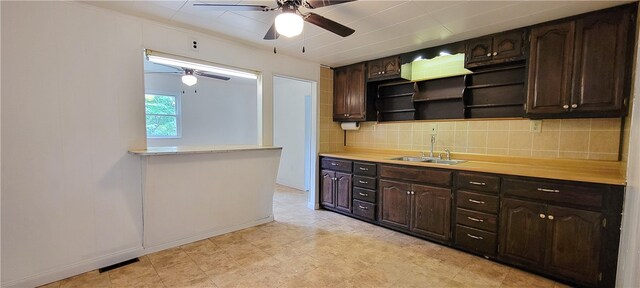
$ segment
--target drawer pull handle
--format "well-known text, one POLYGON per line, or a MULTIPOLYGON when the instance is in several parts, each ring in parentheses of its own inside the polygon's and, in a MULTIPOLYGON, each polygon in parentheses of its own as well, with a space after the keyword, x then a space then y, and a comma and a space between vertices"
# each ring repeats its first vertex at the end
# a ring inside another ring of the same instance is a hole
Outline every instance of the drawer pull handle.
POLYGON ((543 219, 547 218, 546 217, 546 215, 544 214, 539 214, 539 217, 543 219))
POLYGON ((369 171, 369 169, 368 168, 360 167, 359 169, 363 171, 369 171))
POLYGON ((334 163, 330 163, 332 167, 333 166, 337 166, 340 164, 334 163))
POLYGON ((469 181, 469 184, 480 186, 486 186, 486 183, 482 182, 469 181))
POLYGON ((548 215, 547 219, 548 218, 550 220, 554 220, 554 216, 552 215, 548 215))
POLYGON ((480 236, 476 236, 468 233, 466 235, 471 238, 479 240, 483 240, 484 238, 480 236))
POLYGON ((362 206, 363 205, 358 205, 359 208, 363 210, 368 210, 368 207, 362 206))
POLYGON ((363 193, 359 192, 360 197, 361 196, 368 197, 369 196, 368 193, 363 193))
POLYGON ((368 181, 365 181, 359 180, 359 183, 362 184, 368 184, 368 181))
POLYGON ((560 191, 561 190, 553 189, 537 188, 537 191, 552 193, 559 193, 560 191))
POLYGON ((472 217, 469 217, 469 216, 466 218, 472 221, 479 222, 483 223, 481 222, 485 222, 483 221, 485 220, 476 218, 472 217))
POLYGON ((468 199, 468 201, 473 203, 480 204, 485 204, 485 203, 484 201, 480 201, 472 199, 468 199))

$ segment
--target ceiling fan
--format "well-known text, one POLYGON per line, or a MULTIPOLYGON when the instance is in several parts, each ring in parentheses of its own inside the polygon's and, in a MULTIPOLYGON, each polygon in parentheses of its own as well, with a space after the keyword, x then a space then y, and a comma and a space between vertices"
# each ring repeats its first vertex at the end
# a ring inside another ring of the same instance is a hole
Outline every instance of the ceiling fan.
POLYGON ((265 40, 274 40, 278 38, 280 34, 288 37, 292 37, 301 34, 303 27, 303 20, 343 37, 347 37, 355 32, 355 30, 312 12, 304 13, 299 11, 300 7, 311 9, 351 2, 356 0, 276 0, 277 7, 271 7, 263 5, 224 4, 204 3, 194 3, 193 5, 197 7, 206 7, 219 10, 240 11, 259 11, 268 12, 277 10, 281 11, 263 38, 265 40))
POLYGON ((197 82, 197 78, 196 76, 200 77, 204 77, 216 79, 226 81, 232 79, 229 77, 213 74, 199 70, 173 66, 169 65, 154 63, 155 65, 159 65, 171 68, 177 71, 165 71, 161 72, 157 71, 151 72, 144 72, 150 74, 175 74, 182 75, 181 79, 183 83, 189 86, 194 86, 197 82))

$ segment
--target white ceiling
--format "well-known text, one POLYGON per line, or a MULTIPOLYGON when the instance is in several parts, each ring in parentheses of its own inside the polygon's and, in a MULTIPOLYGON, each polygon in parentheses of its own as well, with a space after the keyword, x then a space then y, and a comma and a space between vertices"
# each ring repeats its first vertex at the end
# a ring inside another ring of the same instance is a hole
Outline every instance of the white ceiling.
MULTIPOLYGON (((362 0, 315 9, 312 11, 356 30, 354 34, 344 38, 305 22, 304 34, 291 38, 281 36, 277 41, 262 40, 278 12, 254 12, 222 11, 193 6, 193 3, 255 4, 275 6, 275 0, 265 1, 246 0, 242 1, 214 0, 209 1, 195 0, 165 1, 88 1, 90 4, 150 19, 190 28, 228 38, 269 50, 277 47, 277 52, 335 67, 435 46, 578 14, 619 5, 634 1, 382 1, 362 0), (304 45, 306 53, 301 53, 304 45)), ((302 13, 310 10, 301 8, 302 13)))

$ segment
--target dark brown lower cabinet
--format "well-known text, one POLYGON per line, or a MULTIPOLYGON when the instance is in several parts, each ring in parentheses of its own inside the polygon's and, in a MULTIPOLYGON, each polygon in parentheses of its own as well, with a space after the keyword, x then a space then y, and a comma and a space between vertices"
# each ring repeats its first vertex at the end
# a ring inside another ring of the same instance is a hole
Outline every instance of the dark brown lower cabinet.
POLYGON ((379 200, 380 210, 379 221, 384 224, 403 229, 409 229, 410 221, 410 195, 411 185, 409 184, 385 180, 380 180, 379 184, 380 190, 380 202, 379 200))
POLYGON ((328 207, 335 207, 335 189, 334 180, 336 172, 327 170, 321 170, 321 184, 320 182, 321 189, 321 205, 328 207))
POLYGON ((543 204, 531 201, 527 201, 505 198, 501 209, 500 248, 500 257, 509 261, 541 268, 549 272, 590 286, 597 285, 600 277, 600 258, 603 217, 602 213, 543 204))
POLYGON ((351 212, 351 200, 352 194, 351 192, 352 188, 351 184, 352 178, 351 174, 344 173, 327 170, 321 170, 321 204, 327 208, 332 208, 346 212, 351 212))
POLYGON ((447 241, 450 239, 451 199, 451 189, 384 180, 380 180, 380 202, 379 200, 380 209, 379 222, 384 225, 412 232, 416 234, 443 241, 447 241))
POLYGON ((501 239, 499 252, 502 258, 527 265, 539 265, 543 264, 546 241, 546 220, 540 218, 545 209, 545 205, 540 204, 533 202, 510 199, 504 199, 502 206, 500 219, 501 223, 500 235, 501 239))
POLYGON ((588 283, 594 284, 598 282, 601 244, 601 237, 603 225, 603 213, 561 207, 549 206, 547 212, 548 228, 547 226, 548 240, 545 266, 554 273, 565 276, 572 279, 581 280, 588 283))
POLYGON ((351 212, 352 202, 352 175, 344 173, 336 172, 335 180, 336 184, 336 188, 335 192, 336 196, 336 209, 341 210, 345 212, 351 212))
POLYGON ((450 239, 451 199, 451 191, 450 189, 420 185, 413 185, 412 194, 412 204, 411 230, 415 233, 445 241, 450 239))

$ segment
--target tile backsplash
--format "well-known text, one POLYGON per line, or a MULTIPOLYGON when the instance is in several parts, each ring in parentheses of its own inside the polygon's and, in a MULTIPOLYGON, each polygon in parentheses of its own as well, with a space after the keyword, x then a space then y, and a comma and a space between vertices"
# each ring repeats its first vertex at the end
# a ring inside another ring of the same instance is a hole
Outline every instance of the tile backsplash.
MULTIPOLYGON (((620 118, 589 118, 585 119, 552 119, 542 120, 541 132, 530 132, 531 119, 515 120, 469 120, 434 122, 409 122, 381 123, 369 122, 361 123, 360 131, 346 131, 346 146, 363 148, 413 150, 427 151, 430 146, 430 139, 432 128, 437 129, 435 151, 442 151, 446 148, 454 152, 553 158, 608 160, 618 160, 619 156, 622 123, 620 118)), ((331 106, 320 110, 331 111, 331 106)))
POLYGON ((320 67, 320 119, 320 140, 319 138, 320 145, 319 152, 324 153, 340 151, 344 149, 344 134, 339 122, 333 122, 332 116, 333 94, 333 72, 330 68, 320 67))

